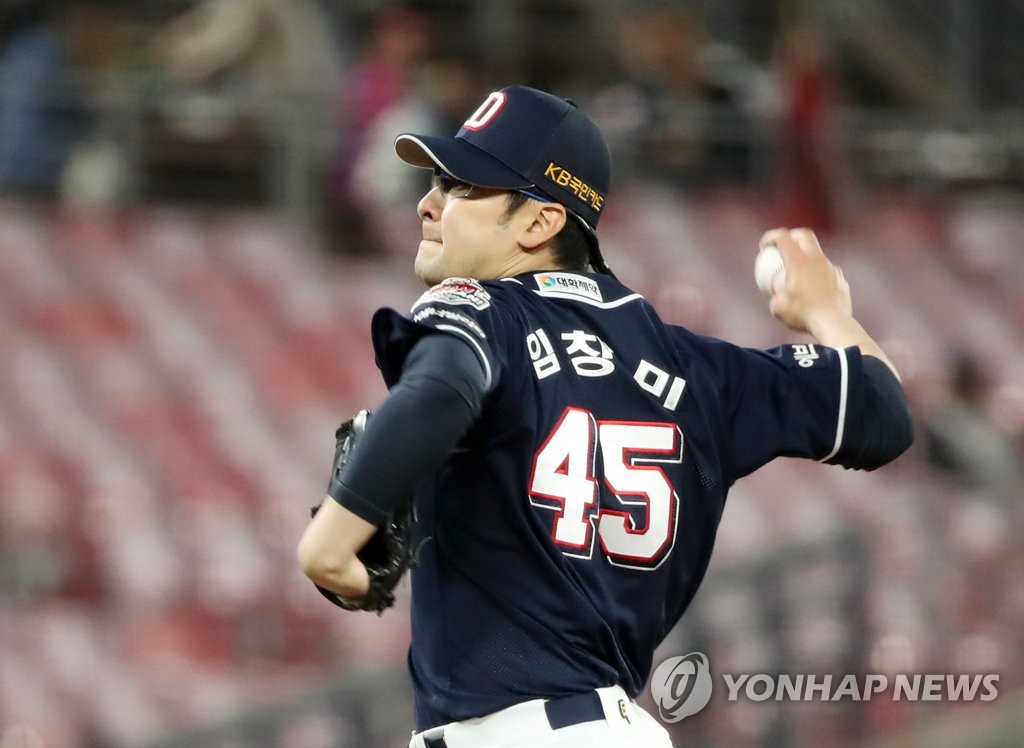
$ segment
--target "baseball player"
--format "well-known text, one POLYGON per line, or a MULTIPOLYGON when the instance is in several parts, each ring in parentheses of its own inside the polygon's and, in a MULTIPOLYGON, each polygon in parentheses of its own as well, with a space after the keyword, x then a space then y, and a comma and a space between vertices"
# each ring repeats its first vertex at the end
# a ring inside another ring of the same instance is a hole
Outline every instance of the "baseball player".
POLYGON ((886 355, 852 316, 849 288, 809 230, 771 229, 760 242, 777 246, 786 264, 786 287, 772 298, 770 311, 791 330, 810 333, 816 342, 753 351, 663 322, 645 298, 616 281, 602 257, 595 232, 609 196, 610 159, 602 134, 573 102, 521 85, 491 93, 453 138, 403 134, 396 139, 397 154, 411 165, 434 170, 434 184, 418 204, 423 236, 415 258, 415 273, 429 287, 406 316, 384 308, 373 317, 372 334, 378 365, 391 392, 380 403, 299 544, 299 564, 317 585, 352 603, 373 592, 374 578, 357 554, 401 502, 413 495, 418 562, 412 570, 412 634, 409 665, 415 696, 414 748, 481 746, 669 746, 667 732, 633 701, 645 686, 655 648, 683 615, 707 568, 727 493, 734 482, 780 455, 872 470, 896 458, 912 442, 911 416, 897 373, 886 355))

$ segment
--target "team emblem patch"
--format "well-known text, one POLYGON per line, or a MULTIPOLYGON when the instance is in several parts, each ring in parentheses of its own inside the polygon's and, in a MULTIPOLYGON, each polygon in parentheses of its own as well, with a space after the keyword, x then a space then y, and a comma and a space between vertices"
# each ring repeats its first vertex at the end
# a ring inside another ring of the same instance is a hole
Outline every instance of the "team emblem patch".
POLYGON ((599 302, 603 300, 599 285, 594 281, 584 276, 569 273, 555 272, 535 274, 534 278, 538 288, 537 293, 541 295, 546 295, 562 297, 566 295, 583 297, 599 302))
POLYGON ((421 296, 413 306, 413 310, 427 303, 439 303, 451 305, 467 305, 481 311, 490 306, 490 295, 477 280, 466 278, 449 278, 431 288, 421 296))
POLYGON ((438 325, 446 322, 455 323, 468 330, 481 339, 486 339, 486 335, 481 327, 471 318, 451 310, 427 306, 418 309, 412 316, 412 320, 417 323, 427 324, 434 320, 438 325))

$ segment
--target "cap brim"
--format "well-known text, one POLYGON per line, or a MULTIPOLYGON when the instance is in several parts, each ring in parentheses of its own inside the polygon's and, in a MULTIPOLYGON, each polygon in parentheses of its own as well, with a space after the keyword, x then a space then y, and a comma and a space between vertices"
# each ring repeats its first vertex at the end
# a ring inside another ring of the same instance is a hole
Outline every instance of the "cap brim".
POLYGON ((438 167, 455 178, 466 183, 494 189, 523 189, 533 186, 532 182, 514 171, 501 162, 475 146, 460 138, 417 135, 404 133, 395 138, 396 154, 408 164, 423 168, 438 167))

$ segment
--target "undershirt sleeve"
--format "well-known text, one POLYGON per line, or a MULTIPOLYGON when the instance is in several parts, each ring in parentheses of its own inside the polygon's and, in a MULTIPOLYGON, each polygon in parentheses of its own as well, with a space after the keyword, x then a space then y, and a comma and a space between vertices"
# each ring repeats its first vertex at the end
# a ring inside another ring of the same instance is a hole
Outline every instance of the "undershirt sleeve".
POLYGON ((429 333, 416 342, 405 359, 399 379, 368 421, 365 431, 357 442, 343 474, 332 478, 327 493, 340 504, 367 521, 379 526, 386 521, 394 507, 413 493, 417 484, 441 464, 481 413, 486 385, 486 375, 480 360, 469 344, 451 335, 429 333))

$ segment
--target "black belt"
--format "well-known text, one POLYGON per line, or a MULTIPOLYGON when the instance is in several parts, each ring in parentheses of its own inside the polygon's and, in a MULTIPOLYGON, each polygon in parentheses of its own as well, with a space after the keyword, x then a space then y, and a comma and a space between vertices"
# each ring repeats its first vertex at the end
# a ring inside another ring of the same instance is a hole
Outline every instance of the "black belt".
POLYGON ((549 700, 544 705, 546 714, 549 724, 553 730, 577 724, 604 719, 604 712, 600 698, 595 690, 576 694, 549 700))
MULTIPOLYGON (((604 712, 600 698, 596 691, 589 691, 545 701, 544 707, 547 719, 551 729, 555 730, 577 724, 604 719, 604 712)), ((444 738, 425 738, 424 743, 427 748, 448 748, 444 738)))

